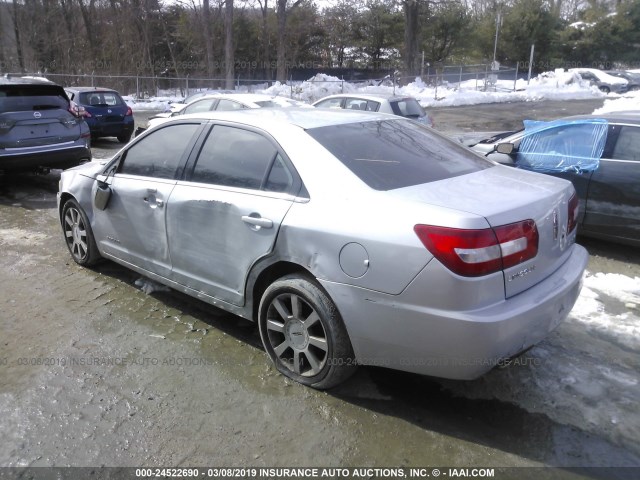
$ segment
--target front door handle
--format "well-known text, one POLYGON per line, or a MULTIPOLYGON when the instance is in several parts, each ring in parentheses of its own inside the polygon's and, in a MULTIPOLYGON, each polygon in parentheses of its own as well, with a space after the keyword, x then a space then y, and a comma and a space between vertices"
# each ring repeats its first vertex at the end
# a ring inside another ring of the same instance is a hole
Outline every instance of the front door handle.
POLYGON ((242 216, 242 221, 248 224, 264 228, 273 228, 273 221, 269 219, 256 216, 242 216))

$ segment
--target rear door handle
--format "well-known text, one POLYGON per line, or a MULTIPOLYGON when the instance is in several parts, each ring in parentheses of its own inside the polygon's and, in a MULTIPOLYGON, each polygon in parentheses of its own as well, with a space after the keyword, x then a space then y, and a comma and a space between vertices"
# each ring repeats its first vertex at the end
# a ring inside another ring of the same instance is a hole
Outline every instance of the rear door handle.
POLYGON ((248 224, 264 228, 273 228, 273 221, 269 219, 260 217, 248 216, 242 216, 242 221, 248 224))

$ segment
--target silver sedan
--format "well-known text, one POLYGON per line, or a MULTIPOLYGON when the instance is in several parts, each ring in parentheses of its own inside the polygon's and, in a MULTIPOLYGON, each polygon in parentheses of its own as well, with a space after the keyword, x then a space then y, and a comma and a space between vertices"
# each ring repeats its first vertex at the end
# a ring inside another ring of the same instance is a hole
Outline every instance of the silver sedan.
POLYGON ((261 109, 252 111, 207 113, 183 116, 140 135, 106 164, 92 163, 62 172, 58 201, 62 230, 71 255, 78 264, 89 266, 104 258, 112 260, 166 285, 257 323, 265 349, 280 373, 314 388, 330 388, 347 378, 360 363, 455 379, 472 379, 539 342, 567 316, 579 294, 588 253, 575 243, 577 199, 569 181, 497 165, 471 152, 434 131, 412 121, 386 114, 325 110, 261 109))

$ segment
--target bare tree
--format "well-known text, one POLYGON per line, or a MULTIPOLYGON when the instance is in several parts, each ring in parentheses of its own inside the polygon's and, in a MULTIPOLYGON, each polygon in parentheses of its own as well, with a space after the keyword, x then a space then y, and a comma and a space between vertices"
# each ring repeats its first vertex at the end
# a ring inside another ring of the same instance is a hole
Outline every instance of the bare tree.
POLYGON ((268 0, 257 0, 260 7, 262 19, 262 41, 263 57, 262 62, 264 66, 265 78, 271 80, 270 50, 270 39, 268 23, 268 0))
POLYGON ((405 75, 413 76, 419 74, 418 57, 419 25, 420 7, 422 3, 428 4, 425 0, 402 0, 402 4, 404 12, 405 21, 404 40, 404 61, 405 75))
POLYGON ((24 55, 23 51, 21 38, 20 33, 20 29, 18 13, 19 6, 18 5, 18 0, 13 0, 12 7, 12 16, 16 46, 16 50, 20 72, 25 73, 24 55))
POLYGON ((214 75, 214 57, 213 38, 211 28, 211 13, 209 0, 202 0, 202 14, 205 48, 206 56, 207 74, 211 79, 214 75))
POLYGON ((234 4, 233 0, 225 0, 225 14, 224 18, 225 30, 225 89, 233 89, 235 72, 234 67, 234 53, 233 30, 233 12, 234 4))
POLYGON ((289 0, 277 0, 277 17, 278 33, 277 56, 277 70, 276 79, 281 82, 286 81, 286 26, 289 13, 300 4, 303 0, 296 0, 289 6, 289 0))

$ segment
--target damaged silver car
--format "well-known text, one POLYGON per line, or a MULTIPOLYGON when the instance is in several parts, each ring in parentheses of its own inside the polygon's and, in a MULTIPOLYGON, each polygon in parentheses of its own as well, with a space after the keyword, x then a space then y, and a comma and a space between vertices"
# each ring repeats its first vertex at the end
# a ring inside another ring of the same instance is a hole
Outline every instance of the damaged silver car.
POLYGON ((77 264, 89 266, 106 257, 156 281, 228 311, 257 322, 265 349, 280 373, 314 388, 331 388, 347 378, 358 365, 373 365, 453 379, 472 379, 537 343, 566 318, 579 294, 588 253, 575 242, 577 203, 574 187, 568 181, 498 165, 471 152, 429 128, 394 115, 330 110, 259 109, 251 111, 201 113, 178 118, 140 135, 106 164, 93 163, 63 172, 58 197, 60 219, 67 246, 77 264))

